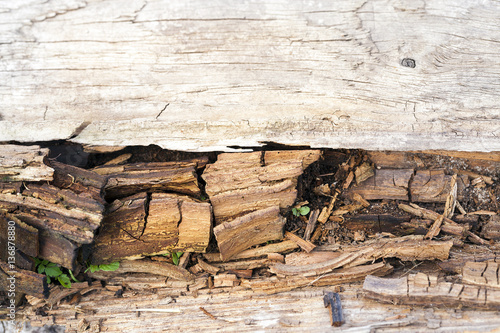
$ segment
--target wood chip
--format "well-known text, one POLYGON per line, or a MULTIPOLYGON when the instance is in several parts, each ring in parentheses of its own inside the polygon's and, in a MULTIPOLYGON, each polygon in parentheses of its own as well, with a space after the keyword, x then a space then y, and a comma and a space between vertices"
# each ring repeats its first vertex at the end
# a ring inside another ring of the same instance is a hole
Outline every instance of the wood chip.
POLYGON ((298 245, 305 251, 309 253, 310 252, 316 247, 316 245, 297 236, 287 231, 286 233, 285 231, 285 237, 288 239, 293 241, 298 245))

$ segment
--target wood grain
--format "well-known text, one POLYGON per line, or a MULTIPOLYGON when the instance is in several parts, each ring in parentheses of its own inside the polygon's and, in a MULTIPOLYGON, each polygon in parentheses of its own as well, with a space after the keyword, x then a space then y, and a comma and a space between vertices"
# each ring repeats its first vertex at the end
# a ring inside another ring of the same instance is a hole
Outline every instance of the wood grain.
POLYGON ((185 150, 230 150, 229 146, 255 146, 267 141, 323 147, 408 150, 500 151, 499 91, 500 3, 492 1, 447 0, 438 2, 395 0, 361 0, 337 2, 319 1, 236 2, 214 1, 119 0, 115 1, 80 0, 56 1, 20 0, 3 3, 0 13, 0 83, 0 141, 38 141, 70 138, 82 144, 112 146, 156 144, 165 148, 185 150))

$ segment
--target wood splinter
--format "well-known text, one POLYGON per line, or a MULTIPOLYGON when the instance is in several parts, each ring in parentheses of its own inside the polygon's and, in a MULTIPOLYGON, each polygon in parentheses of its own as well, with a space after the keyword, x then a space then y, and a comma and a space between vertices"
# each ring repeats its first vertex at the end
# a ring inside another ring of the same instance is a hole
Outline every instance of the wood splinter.
POLYGON ((331 325, 336 327, 340 327, 342 325, 343 321, 342 309, 341 304, 339 293, 329 292, 323 296, 325 297, 323 298, 325 307, 329 307, 330 313, 331 325))

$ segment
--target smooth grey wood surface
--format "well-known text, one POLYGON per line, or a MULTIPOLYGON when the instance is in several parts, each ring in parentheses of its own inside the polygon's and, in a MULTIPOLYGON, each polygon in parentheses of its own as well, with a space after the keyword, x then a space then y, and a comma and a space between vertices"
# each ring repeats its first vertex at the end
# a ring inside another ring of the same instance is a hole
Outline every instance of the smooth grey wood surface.
POLYGON ((157 144, 165 148, 185 150, 228 150, 230 146, 254 146, 270 141, 286 144, 318 147, 408 150, 435 149, 481 151, 500 151, 500 1, 438 0, 270 1, 87 0, 17 0, 0 2, 0 141, 35 141, 67 139, 88 145, 108 145, 112 146, 157 144))

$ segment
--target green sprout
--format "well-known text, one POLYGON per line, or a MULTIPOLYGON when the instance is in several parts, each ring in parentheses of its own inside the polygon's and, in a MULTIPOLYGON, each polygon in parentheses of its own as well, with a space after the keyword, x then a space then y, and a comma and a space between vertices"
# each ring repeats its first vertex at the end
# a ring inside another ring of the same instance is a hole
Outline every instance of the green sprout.
POLYGON ((47 260, 42 260, 38 258, 34 258, 36 265, 36 269, 39 274, 45 274, 47 279, 47 283, 50 284, 54 281, 58 281, 63 287, 67 288, 71 288, 71 279, 75 282, 79 282, 74 276, 71 270, 67 270, 72 278, 70 279, 67 274, 64 273, 58 265, 47 260))
POLYGON ((177 266, 179 265, 179 260, 180 258, 183 254, 183 252, 174 252, 170 253, 166 253, 162 255, 167 256, 171 256, 173 264, 177 266))
POLYGON ((310 208, 307 206, 303 206, 299 208, 293 208, 292 211, 293 215, 298 217, 299 216, 304 216, 306 215, 310 212, 310 208))
POLYGON ((83 272, 85 273, 90 270, 91 273, 93 273, 100 270, 105 271, 115 271, 120 267, 119 262, 114 262, 109 264, 93 265, 89 265, 87 269, 83 272))

